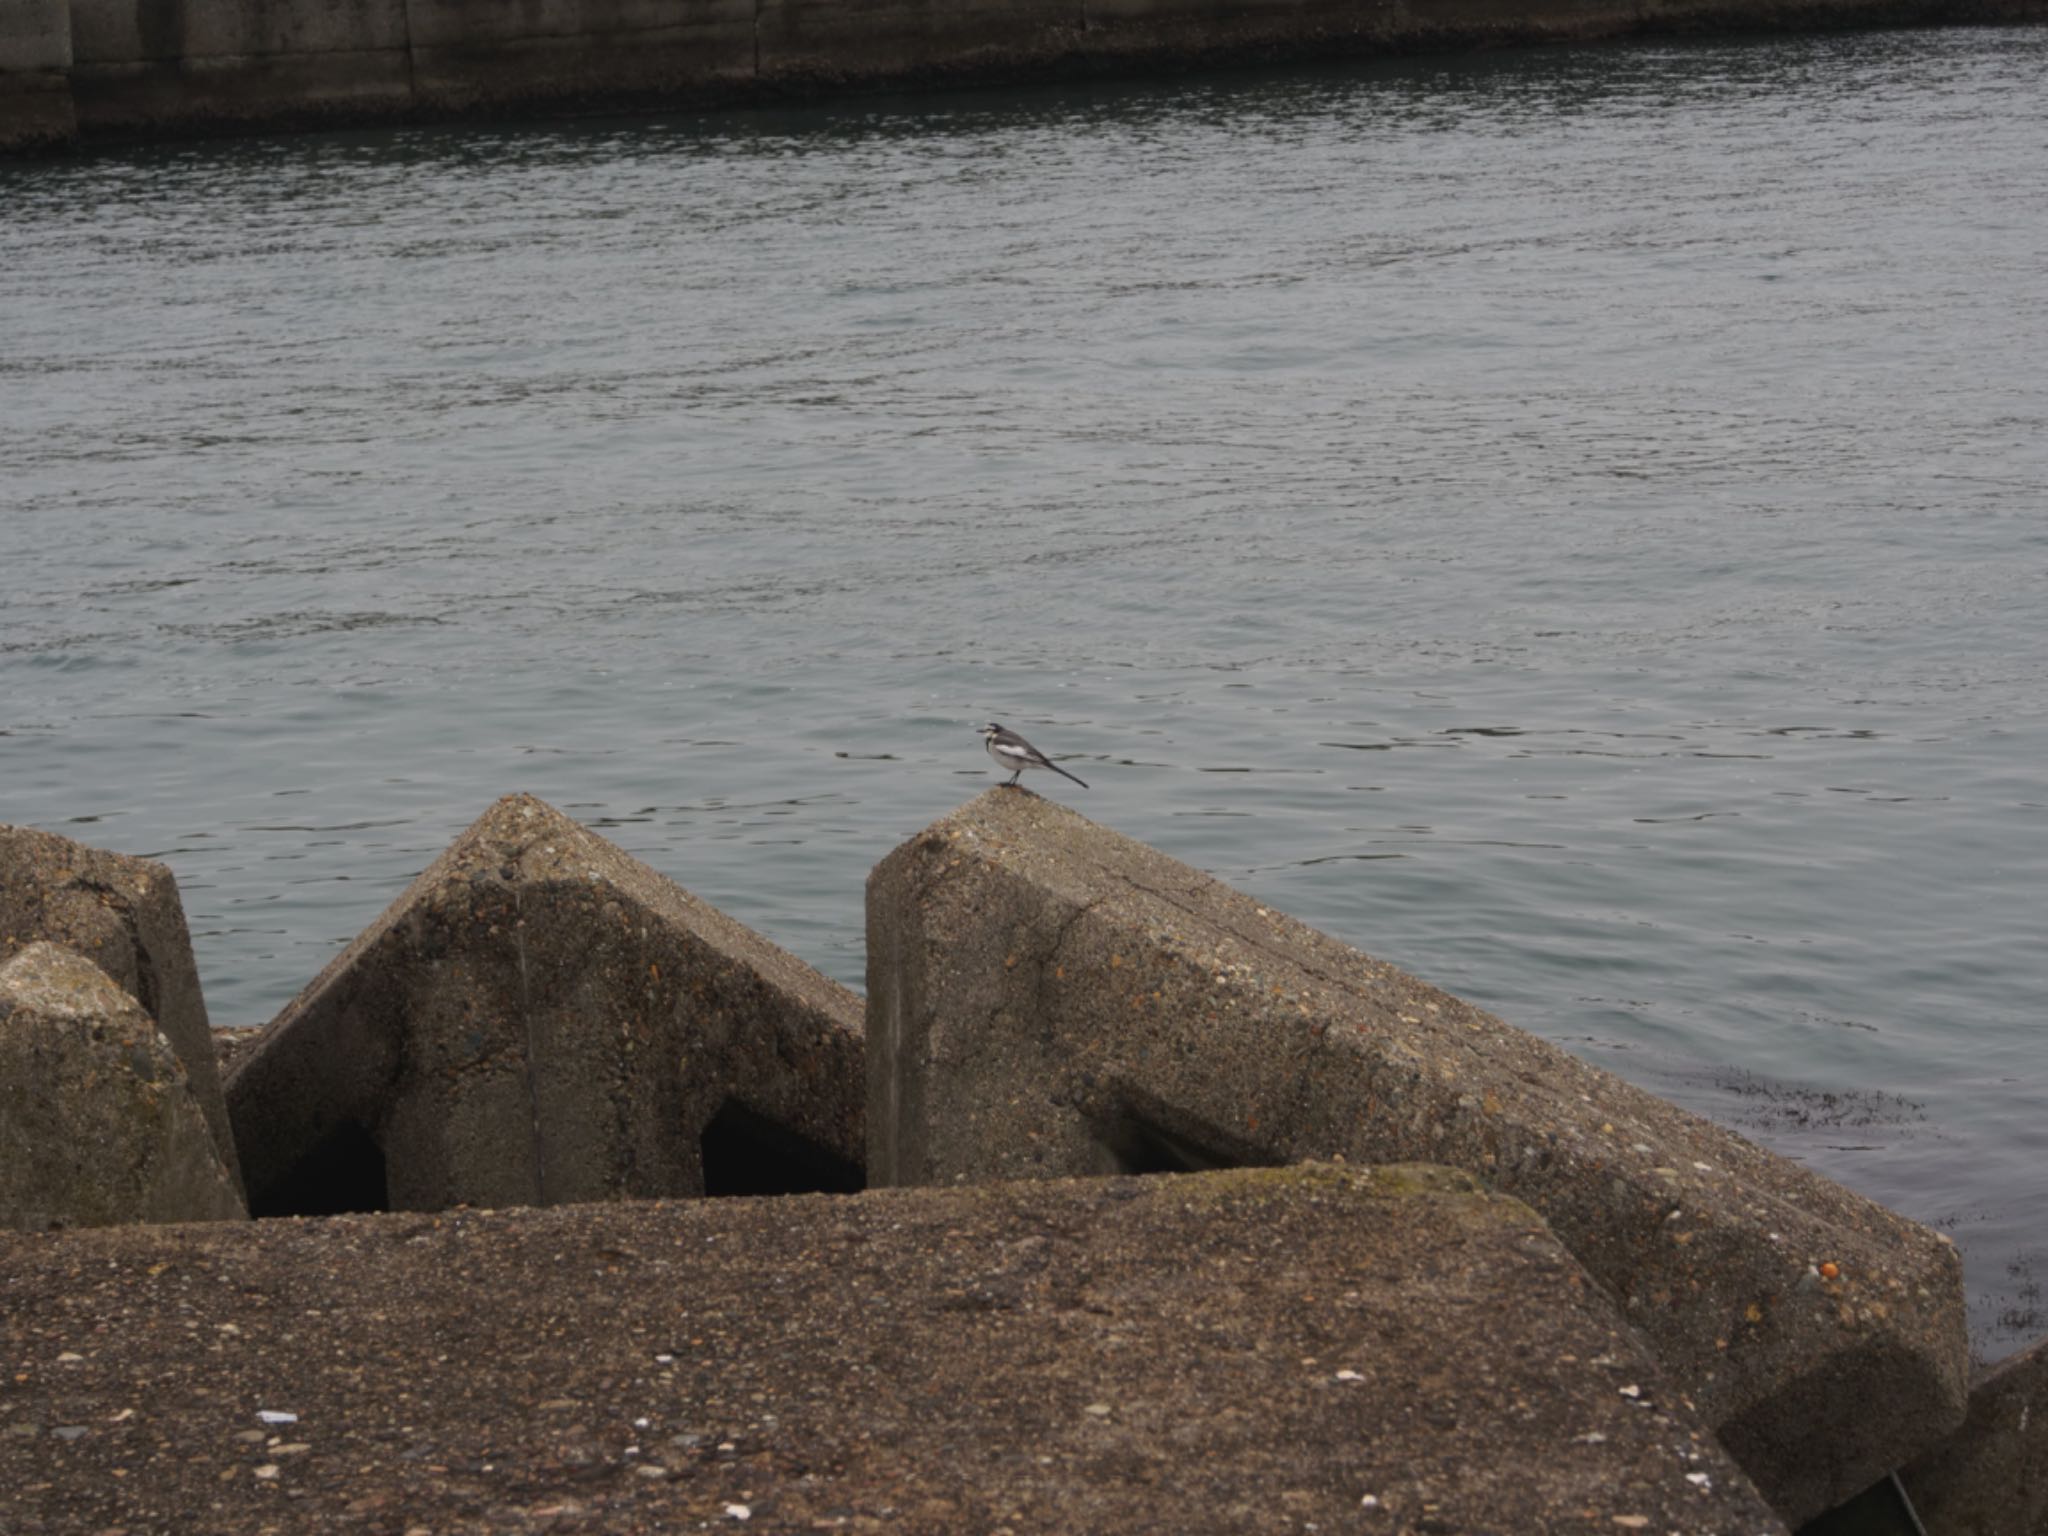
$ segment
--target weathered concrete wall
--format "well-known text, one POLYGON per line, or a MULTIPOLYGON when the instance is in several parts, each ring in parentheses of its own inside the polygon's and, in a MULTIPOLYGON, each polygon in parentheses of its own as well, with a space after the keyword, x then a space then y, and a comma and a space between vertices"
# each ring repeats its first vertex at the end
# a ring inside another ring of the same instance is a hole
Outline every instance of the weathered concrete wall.
POLYGON ((1626 1312, 1765 1494, 1793 1524, 1829 1508, 1954 1429, 1964 1416, 1966 1349, 1960 1263, 1946 1239, 1623 1081, 1028 790, 996 788, 924 830, 876 865, 868 883, 869 1182, 938 1184, 1339 1156, 1363 1163, 1421 1160, 1459 1165, 1534 1206, 1626 1312))
POLYGON ((235 125, 302 125, 500 111, 705 105, 746 97, 963 78, 1012 78, 1133 63, 1319 57, 1408 49, 1604 38, 1651 31, 2042 19, 2048 0, 517 0, 9 0, 0 7, 0 149, 46 143, 80 133, 190 132, 235 125))
POLYGON ((12 72, 63 71, 72 62, 68 14, 68 0, 11 0, 0 12, 0 70, 12 72))
POLYGON ((70 84, 72 53, 68 0, 9 0, 0 6, 0 150, 65 144, 77 130, 70 84))
POLYGON ((751 80, 755 69, 755 0, 537 0, 513 6, 499 0, 409 0, 415 101, 425 111, 453 112, 518 104, 596 104, 671 99, 751 80))
POLYGON ((1045 66, 1087 53, 1086 12, 1081 0, 759 0, 759 73, 765 81, 827 83, 976 72, 1005 73, 1045 66))
POLYGON ((80 129, 85 132, 268 124, 304 124, 399 115, 413 106, 406 0, 72 0, 72 82, 80 129))

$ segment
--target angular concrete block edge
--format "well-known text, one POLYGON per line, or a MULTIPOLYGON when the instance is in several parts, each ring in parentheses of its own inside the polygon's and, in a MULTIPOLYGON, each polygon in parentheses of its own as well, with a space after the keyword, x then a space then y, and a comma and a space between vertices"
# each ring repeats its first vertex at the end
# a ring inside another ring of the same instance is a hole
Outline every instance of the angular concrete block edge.
POLYGON ((1973 1375, 1968 1416, 1963 1426, 1948 1440, 1901 1471, 1901 1479, 1928 1531, 1940 1536, 2048 1536, 2048 1337, 2010 1357, 1980 1369, 1973 1375))
POLYGON ((536 798, 506 795, 469 826, 235 1060, 226 1092, 259 1209, 333 1136, 367 1138, 384 1156, 392 1202, 420 1208, 695 1193, 702 1175, 695 1141, 726 1108, 747 1117, 743 1133, 796 1137, 791 1156, 818 1155, 858 1169, 865 1155, 861 1004, 859 997, 536 798))
POLYGON ((94 962, 61 945, 37 940, 0 961, 0 1201, 0 1225, 28 1230, 134 1223, 164 1224, 245 1219, 242 1197, 223 1161, 183 1060, 152 1017, 94 962))
POLYGON ((239 1162, 223 1094, 207 1012, 182 901, 174 873, 161 861, 100 849, 52 832, 0 823, 0 959, 22 944, 42 938, 75 950, 111 976, 150 1015, 180 1057, 230 1179, 241 1190, 239 1162))
POLYGON ((1424 1159, 1465 1167, 1530 1203, 1612 1293, 1777 1505, 1795 1523, 1841 1501, 1961 1422, 1967 1355, 1959 1259, 1946 1239, 1168 858, 1029 791, 995 789, 942 818, 880 861, 869 878, 870 1182, 945 1182, 1338 1155, 1362 1164, 1424 1159), (1842 1403, 1887 1405, 1843 1433, 1842 1403))

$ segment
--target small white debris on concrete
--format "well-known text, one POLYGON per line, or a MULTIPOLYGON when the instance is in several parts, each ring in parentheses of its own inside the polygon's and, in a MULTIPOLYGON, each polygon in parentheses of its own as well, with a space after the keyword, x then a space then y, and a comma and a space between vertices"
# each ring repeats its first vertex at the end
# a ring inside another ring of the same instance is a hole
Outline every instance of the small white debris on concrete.
POLYGON ((268 1424, 290 1424, 298 1422, 298 1416, 295 1412, 272 1410, 258 1410, 256 1415, 261 1422, 268 1424))
POLYGON ((748 1505, 739 1503, 730 1503, 724 1506, 724 1513, 730 1519, 740 1522, 745 1522, 751 1519, 752 1511, 748 1505))
POLYGON ((259 1480, 275 1480, 280 1474, 280 1469, 275 1463, 267 1463, 254 1468, 254 1476, 259 1480))
POLYGON ((1344 1382, 1359 1382, 1365 1379, 1361 1373, 1348 1368, 1341 1369, 1335 1373, 1335 1379, 1344 1382))
POLYGON ((1360 1507, 1367 1510, 1375 1510, 1381 1507, 1381 1502, 1376 1495, 1369 1493, 1363 1495, 1360 1501, 1360 1507))
POLYGON ((62 1364, 81 1363, 85 1359, 82 1355, 68 1350, 59 1354, 56 1358, 56 1363, 62 1364))
POLYGON ((1690 1483, 1704 1491, 1710 1491, 1712 1487, 1711 1475, 1702 1471, 1696 1471, 1685 1474, 1686 1480, 1690 1483))
POLYGON ((1083 1411, 1088 1415, 1099 1418, 1110 1416, 1113 1410, 1110 1405, 1106 1403, 1099 1402, 1088 1404, 1083 1411))
POLYGON ((1635 1384, 1622 1385, 1617 1389, 1620 1395, 1632 1399, 1638 1399, 1641 1395, 1641 1388, 1635 1384))

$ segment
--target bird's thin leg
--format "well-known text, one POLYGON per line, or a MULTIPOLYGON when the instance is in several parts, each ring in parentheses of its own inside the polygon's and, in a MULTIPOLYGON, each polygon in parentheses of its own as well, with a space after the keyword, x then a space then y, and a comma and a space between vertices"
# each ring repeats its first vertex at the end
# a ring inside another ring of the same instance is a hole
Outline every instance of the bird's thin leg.
POLYGON ((1007 783, 1006 787, 1016 787, 1021 777, 1021 767, 1013 773, 1011 778, 1007 783))

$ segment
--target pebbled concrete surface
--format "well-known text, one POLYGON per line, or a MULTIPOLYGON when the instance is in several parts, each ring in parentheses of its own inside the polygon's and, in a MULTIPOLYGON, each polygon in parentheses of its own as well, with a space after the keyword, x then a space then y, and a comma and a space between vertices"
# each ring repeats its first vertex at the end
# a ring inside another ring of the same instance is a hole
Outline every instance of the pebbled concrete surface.
POLYGON ((1781 1533, 1783 1528, 1578 1266, 1527 1208, 1447 1169, 1322 1167, 820 1196, 362 1216, 0 1238, 0 1527, 19 1534, 122 1530, 437 1532, 764 1530, 934 1533, 1087 1531, 1450 1533, 1781 1533))

